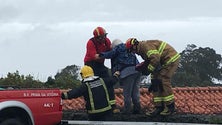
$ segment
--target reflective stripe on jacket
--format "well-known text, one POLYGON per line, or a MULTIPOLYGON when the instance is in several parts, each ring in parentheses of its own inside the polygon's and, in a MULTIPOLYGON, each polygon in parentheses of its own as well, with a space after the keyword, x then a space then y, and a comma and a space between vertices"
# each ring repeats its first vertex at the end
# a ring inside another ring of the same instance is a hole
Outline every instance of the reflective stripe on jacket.
POLYGON ((150 72, 153 72, 160 64, 162 67, 174 62, 179 59, 180 56, 178 52, 171 46, 165 42, 158 40, 146 40, 148 41, 143 41, 139 42, 138 47, 138 51, 137 53, 145 60, 149 60, 150 63, 149 63, 148 67, 147 67, 150 72))
POLYGON ((100 78, 100 80, 92 81, 93 82, 88 82, 86 83, 88 90, 89 101, 91 109, 88 110, 88 113, 94 114, 92 113, 98 113, 106 111, 111 109, 111 106, 109 100, 109 96, 107 88, 103 80, 103 79, 100 78), (101 97, 103 95, 106 97, 101 97))

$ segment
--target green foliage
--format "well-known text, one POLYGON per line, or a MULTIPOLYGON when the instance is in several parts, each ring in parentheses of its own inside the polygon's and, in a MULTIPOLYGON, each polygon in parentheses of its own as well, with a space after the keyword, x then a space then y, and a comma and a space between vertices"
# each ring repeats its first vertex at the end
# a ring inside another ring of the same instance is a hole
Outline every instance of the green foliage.
POLYGON ((184 87, 189 86, 189 87, 204 86, 211 86, 213 83, 210 81, 202 81, 198 75, 188 74, 190 73, 184 72, 177 72, 173 78, 172 83, 173 86, 177 86, 184 87))
POLYGON ((80 67, 75 65, 65 67, 61 72, 59 72, 55 75, 55 79, 54 79, 50 76, 45 83, 38 80, 35 80, 33 76, 29 75, 26 76, 22 75, 19 74, 19 70, 14 73, 9 73, 8 72, 7 77, 3 78, 0 79, 0 86, 16 86, 20 88, 59 88, 61 89, 74 88, 80 85, 81 83, 78 74, 80 67))
POLYGON ((207 86, 212 85, 214 84, 213 80, 215 79, 218 80, 222 80, 222 60, 221 55, 217 54, 216 53, 214 50, 208 47, 204 48, 201 47, 197 48, 196 45, 192 44, 190 45, 188 45, 186 49, 180 53, 181 55, 180 65, 178 70, 173 78, 173 82, 175 86, 207 86))
MULTIPOLYGON (((208 47, 204 48, 201 47, 197 48, 197 46, 193 44, 189 45, 188 44, 186 49, 179 54, 181 54, 181 58, 179 67, 175 75, 173 76, 172 83, 173 86, 207 86, 214 85, 214 80, 222 80, 222 59, 221 55, 217 54, 214 50, 208 47)), ((8 73, 6 77, 4 78, 0 78, 0 86, 17 86, 21 88, 58 88, 62 89, 75 88, 79 86, 81 84, 80 77, 79 73, 80 67, 75 65, 69 65, 71 66, 67 66, 55 75, 54 78, 50 75, 45 83, 38 80, 35 80, 33 76, 29 75, 25 76, 19 74, 19 70, 14 73, 8 73)), ((116 88, 120 87, 119 83, 118 82, 115 86, 116 88)), ((109 71, 110 73, 111 75, 111 71, 109 71)))
POLYGON ((79 73, 80 67, 75 65, 70 65, 72 66, 67 66, 63 69, 61 70, 63 71, 59 72, 55 75, 55 79, 57 79, 59 77, 65 77, 67 75, 74 79, 78 79, 79 75, 79 73))
POLYGON ((6 77, 0 79, 0 86, 16 86, 20 88, 59 88, 61 89, 74 88, 80 85, 81 83, 79 79, 79 71, 80 67, 75 65, 65 67, 61 72, 59 72, 55 75, 55 79, 54 79, 50 76, 45 83, 38 80, 35 80, 33 76, 29 75, 26 76, 22 75, 19 74, 19 70, 14 73, 8 73, 6 77))
POLYGON ((59 72, 55 75, 55 79, 51 78, 53 77, 48 77, 48 79, 46 83, 45 83, 47 87, 52 87, 50 88, 58 87, 62 89, 73 88, 74 88, 80 85, 81 83, 79 79, 79 73, 80 67, 75 65, 70 65, 72 66, 68 66, 61 70, 61 72, 59 72))
POLYGON ((39 88, 43 87, 43 83, 38 80, 34 80, 34 77, 30 75, 24 76, 25 75, 21 75, 20 76, 19 71, 14 72, 16 73, 8 73, 6 78, 1 78, 0 81, 0 86, 16 86, 22 88, 39 88))

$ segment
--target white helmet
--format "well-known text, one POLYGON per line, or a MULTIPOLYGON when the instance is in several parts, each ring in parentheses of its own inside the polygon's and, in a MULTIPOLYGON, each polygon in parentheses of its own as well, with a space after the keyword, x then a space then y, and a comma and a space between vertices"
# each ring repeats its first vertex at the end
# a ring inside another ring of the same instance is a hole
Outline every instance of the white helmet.
POLYGON ((112 43, 111 47, 113 48, 118 45, 122 43, 123 42, 119 39, 116 39, 112 41, 112 43))

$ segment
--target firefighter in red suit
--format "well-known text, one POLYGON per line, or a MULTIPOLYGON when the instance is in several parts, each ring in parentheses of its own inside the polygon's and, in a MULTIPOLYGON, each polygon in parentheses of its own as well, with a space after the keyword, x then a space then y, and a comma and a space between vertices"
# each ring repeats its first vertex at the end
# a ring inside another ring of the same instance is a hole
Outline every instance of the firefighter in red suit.
POLYGON ((108 70, 108 69, 104 64, 104 59, 100 59, 96 58, 96 54, 100 54, 101 52, 105 52, 111 50, 111 42, 109 38, 107 38, 107 34, 104 28, 100 27, 98 27, 94 29, 93 33, 94 37, 90 38, 87 43, 86 48, 86 52, 84 60, 85 65, 91 66, 93 68, 95 75, 102 77, 109 77, 108 70))
MULTIPOLYGON (((96 27, 93 32, 93 37, 88 40, 86 47, 86 52, 84 60, 84 64, 89 66, 92 67, 93 70, 95 75, 100 77, 103 78, 110 77, 108 70, 108 69, 104 64, 105 59, 98 58, 96 55, 96 54, 100 54, 102 52, 110 51, 111 49, 111 42, 109 38, 107 36, 108 33, 106 31, 103 27, 96 27)), ((114 88, 110 88, 109 90, 110 96, 110 103, 112 104, 113 110, 114 113, 119 112, 119 108, 118 110, 115 105, 115 101, 114 88)))

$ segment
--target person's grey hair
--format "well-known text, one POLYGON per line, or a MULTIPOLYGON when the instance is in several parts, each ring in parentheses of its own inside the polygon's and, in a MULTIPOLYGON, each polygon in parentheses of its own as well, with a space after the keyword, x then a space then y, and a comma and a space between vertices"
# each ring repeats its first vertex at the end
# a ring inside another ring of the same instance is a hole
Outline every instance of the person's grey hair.
POLYGON ((118 45, 122 43, 123 42, 119 39, 114 39, 112 42, 111 48, 112 47, 113 48, 118 45))

